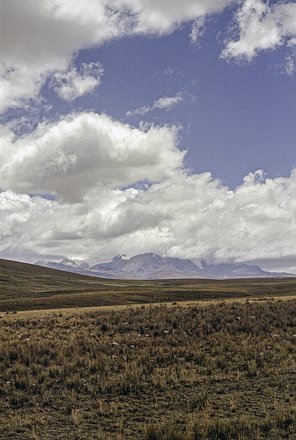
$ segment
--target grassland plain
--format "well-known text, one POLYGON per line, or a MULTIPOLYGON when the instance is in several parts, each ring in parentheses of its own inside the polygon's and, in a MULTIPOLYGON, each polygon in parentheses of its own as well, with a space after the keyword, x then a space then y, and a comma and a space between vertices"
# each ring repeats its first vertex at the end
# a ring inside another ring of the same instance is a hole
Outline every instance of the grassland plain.
POLYGON ((222 301, 216 304, 168 304, 107 308, 5 313, 1 314, 0 387, 0 438, 22 440, 36 439, 165 440, 230 439, 296 439, 296 300, 290 296, 290 300, 248 300, 222 301))
POLYGON ((296 291, 296 278, 225 280, 221 281, 213 280, 165 280, 161 281, 113 280, 84 276, 12 261, 0 260, 0 312, 9 311, 70 308, 76 307, 113 306, 117 305, 157 303, 196 300, 209 300, 233 298, 293 296, 296 291))

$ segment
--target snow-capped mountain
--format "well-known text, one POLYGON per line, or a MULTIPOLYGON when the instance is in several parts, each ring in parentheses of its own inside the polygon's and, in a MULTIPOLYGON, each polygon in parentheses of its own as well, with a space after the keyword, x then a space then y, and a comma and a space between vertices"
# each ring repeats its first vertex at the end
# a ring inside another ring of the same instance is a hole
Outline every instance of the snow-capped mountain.
POLYGON ((46 260, 41 260, 35 263, 35 265, 51 268, 65 271, 74 272, 81 272, 88 269, 89 265, 85 263, 84 262, 80 264, 74 260, 67 258, 65 258, 59 262, 55 262, 46 260))
POLYGON ((105 276, 109 276, 119 278, 153 279, 170 278, 183 278, 202 277, 203 270, 201 269, 190 260, 184 260, 176 258, 162 257, 152 253, 140 254, 129 259, 124 259, 120 256, 114 257, 112 262, 94 265, 90 269, 101 273, 105 276))
POLYGON ((248 278, 281 277, 294 275, 283 273, 273 273, 265 271, 258 266, 239 263, 208 265, 205 260, 201 259, 200 266, 187 259, 183 259, 167 257, 162 257, 153 253, 146 253, 126 259, 121 256, 116 256, 110 262, 91 265, 84 262, 78 263, 77 261, 66 258, 59 262, 45 261, 40 261, 34 264, 46 267, 100 277, 116 279, 171 279, 186 278, 209 279, 248 278))

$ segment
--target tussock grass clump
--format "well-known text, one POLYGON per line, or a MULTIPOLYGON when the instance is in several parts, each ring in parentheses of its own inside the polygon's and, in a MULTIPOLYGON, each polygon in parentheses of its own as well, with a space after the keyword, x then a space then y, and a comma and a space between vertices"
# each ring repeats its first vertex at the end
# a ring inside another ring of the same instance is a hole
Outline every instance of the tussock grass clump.
POLYGON ((145 429, 144 440, 239 440, 260 439, 265 438, 267 439, 275 437, 279 433, 278 428, 282 430, 281 438, 294 438, 292 432, 296 427, 296 411, 291 411, 287 414, 281 414, 277 415, 273 418, 262 420, 250 420, 242 418, 236 419, 224 419, 210 418, 206 415, 197 421, 195 421, 191 427, 186 426, 186 432, 180 431, 177 426, 166 425, 159 427, 148 425, 145 429))

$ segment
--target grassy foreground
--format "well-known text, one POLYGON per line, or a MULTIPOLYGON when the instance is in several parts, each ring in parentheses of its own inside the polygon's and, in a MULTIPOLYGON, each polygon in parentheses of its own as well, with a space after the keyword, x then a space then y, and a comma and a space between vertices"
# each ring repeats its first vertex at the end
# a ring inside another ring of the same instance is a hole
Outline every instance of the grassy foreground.
POLYGON ((55 311, 41 312, 2 313, 0 333, 0 438, 22 440, 81 439, 154 440, 241 439, 296 439, 296 300, 288 301, 259 301, 229 302, 207 305, 145 305, 123 309, 55 311))

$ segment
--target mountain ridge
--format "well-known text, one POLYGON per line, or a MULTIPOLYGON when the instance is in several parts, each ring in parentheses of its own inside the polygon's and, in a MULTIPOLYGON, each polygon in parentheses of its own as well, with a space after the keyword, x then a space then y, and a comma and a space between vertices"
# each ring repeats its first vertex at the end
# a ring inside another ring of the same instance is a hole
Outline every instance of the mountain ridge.
POLYGON ((296 275, 292 274, 265 271, 259 265, 249 265, 245 263, 229 263, 209 264, 202 258, 200 266, 188 259, 181 259, 173 257, 163 257, 154 253, 144 253, 128 258, 124 258, 119 255, 113 257, 112 261, 90 265, 86 262, 78 263, 73 259, 65 258, 59 262, 49 261, 37 261, 35 265, 71 272, 113 279, 172 279, 192 278, 199 279, 224 279, 247 278, 259 278, 292 277, 296 275))

